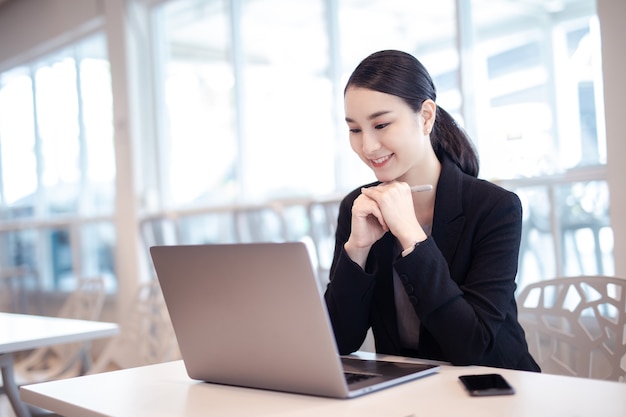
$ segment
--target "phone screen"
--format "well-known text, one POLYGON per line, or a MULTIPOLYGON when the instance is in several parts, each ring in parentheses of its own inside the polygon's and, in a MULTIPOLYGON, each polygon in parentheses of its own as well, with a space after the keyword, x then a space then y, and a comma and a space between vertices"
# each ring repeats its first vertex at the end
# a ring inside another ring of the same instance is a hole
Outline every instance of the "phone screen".
POLYGON ((505 395, 510 395, 515 393, 515 391, 511 385, 499 374, 481 374, 477 375, 467 375, 459 376, 459 378, 471 396, 505 395))

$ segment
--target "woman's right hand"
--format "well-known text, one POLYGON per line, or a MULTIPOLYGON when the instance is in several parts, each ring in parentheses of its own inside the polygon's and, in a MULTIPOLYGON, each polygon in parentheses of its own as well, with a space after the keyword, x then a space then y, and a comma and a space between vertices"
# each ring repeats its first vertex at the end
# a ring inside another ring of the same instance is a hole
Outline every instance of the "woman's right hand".
POLYGON ((361 194, 355 200, 352 207, 351 228, 351 233, 347 242, 345 243, 344 248, 349 257, 363 268, 365 267, 365 263, 371 246, 386 233, 388 229, 378 205, 373 199, 361 194))

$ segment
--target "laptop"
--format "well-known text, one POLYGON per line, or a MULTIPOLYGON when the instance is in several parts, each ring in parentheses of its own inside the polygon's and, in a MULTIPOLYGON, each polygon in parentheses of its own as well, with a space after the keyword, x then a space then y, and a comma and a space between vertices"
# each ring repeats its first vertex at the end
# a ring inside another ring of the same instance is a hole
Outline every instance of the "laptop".
POLYGON ((435 364, 368 360, 346 356, 339 356, 330 321, 307 248, 303 242, 280 243, 218 244, 150 247, 151 256, 173 326, 188 376, 193 379, 212 383, 338 398, 350 398, 438 372, 439 366, 435 364))

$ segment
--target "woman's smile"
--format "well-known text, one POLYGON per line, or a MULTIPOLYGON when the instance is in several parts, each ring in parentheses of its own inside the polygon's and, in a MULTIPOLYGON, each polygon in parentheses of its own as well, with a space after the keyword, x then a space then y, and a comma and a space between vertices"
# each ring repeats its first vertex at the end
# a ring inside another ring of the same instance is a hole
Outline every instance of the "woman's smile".
POLYGON ((379 158, 373 159, 369 159, 370 163, 371 163, 372 167, 377 168, 383 167, 394 155, 393 153, 392 153, 379 158))

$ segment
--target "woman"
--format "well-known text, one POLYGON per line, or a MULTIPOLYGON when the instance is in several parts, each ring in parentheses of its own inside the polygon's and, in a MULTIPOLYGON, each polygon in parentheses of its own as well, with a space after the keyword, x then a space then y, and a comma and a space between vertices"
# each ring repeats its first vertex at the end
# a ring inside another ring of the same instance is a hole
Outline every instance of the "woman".
POLYGON ((345 111, 352 148, 373 171, 379 181, 355 190, 345 197, 340 207, 334 256, 325 297, 340 353, 347 354, 357 350, 365 339, 368 329, 372 328, 377 352, 381 353, 447 361, 457 365, 473 364, 533 371, 540 369, 529 353, 523 330, 518 322, 514 294, 521 229, 521 204, 517 195, 478 178, 478 159, 469 139, 449 114, 435 103, 436 93, 432 80, 423 65, 411 55, 398 51, 382 51, 373 54, 360 63, 351 76, 344 91, 345 111))

